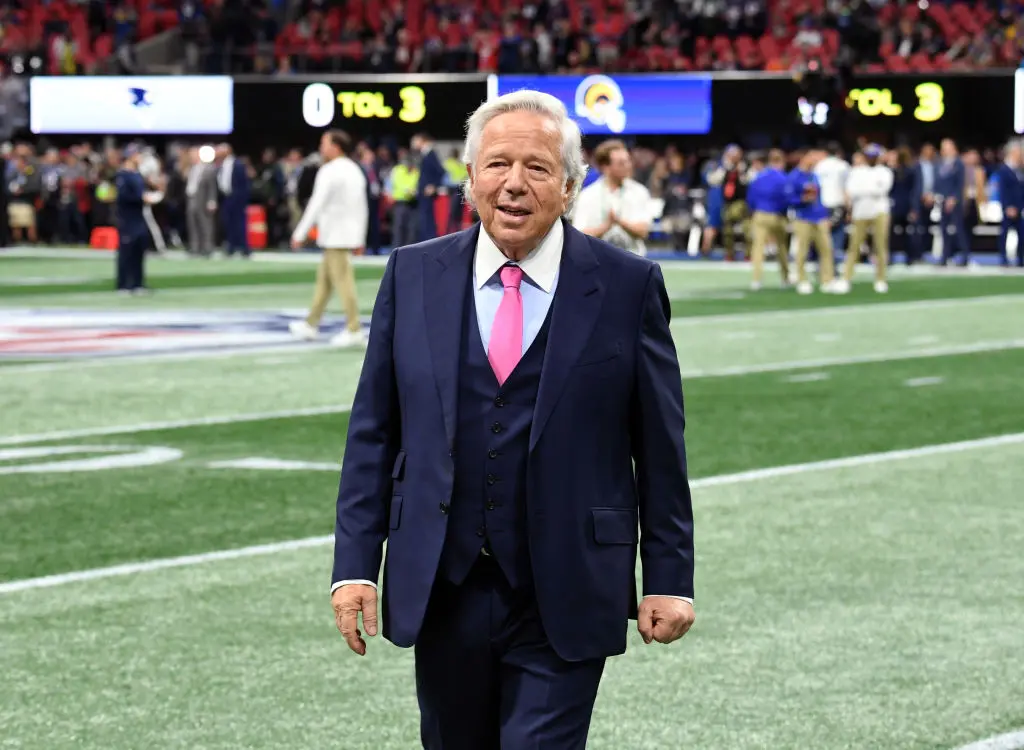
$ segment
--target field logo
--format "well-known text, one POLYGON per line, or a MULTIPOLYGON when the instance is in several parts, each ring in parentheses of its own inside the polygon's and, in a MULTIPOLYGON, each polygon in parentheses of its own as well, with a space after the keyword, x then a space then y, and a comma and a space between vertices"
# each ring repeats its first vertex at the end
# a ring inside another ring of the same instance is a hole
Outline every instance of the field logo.
POLYGON ((181 450, 167 447, 149 447, 114 445, 72 445, 68 446, 50 446, 0 449, 0 475, 18 474, 61 473, 134 468, 152 466, 179 460, 183 455, 181 450))
POLYGON ((583 79, 576 89, 575 100, 575 112, 578 117, 584 118, 596 126, 607 127, 612 133, 622 133, 626 125, 626 114, 624 110, 624 97, 618 84, 610 77, 603 75, 592 75, 583 79))
MULTIPOLYGON (((0 321, 0 359, 61 359, 258 349, 269 347, 311 346, 308 342, 296 341, 289 331, 289 323, 306 313, 302 310, 287 313, 212 311, 87 311, 25 309, 6 311, 0 321)), ((326 343, 330 335, 344 329, 344 320, 333 316, 321 325, 321 342, 326 343)), ((364 328, 369 319, 363 319, 364 328)))

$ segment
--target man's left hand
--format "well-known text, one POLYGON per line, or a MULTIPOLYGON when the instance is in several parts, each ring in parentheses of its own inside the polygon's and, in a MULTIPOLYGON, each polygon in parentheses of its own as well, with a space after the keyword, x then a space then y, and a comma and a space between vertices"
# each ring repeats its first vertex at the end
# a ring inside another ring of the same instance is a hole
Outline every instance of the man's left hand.
POLYGON ((302 243, 296 239, 292 239, 290 244, 292 251, 296 251, 300 248, 302 243))
POLYGON ((692 605, 685 600, 664 596, 648 596, 643 598, 639 606, 638 617, 638 629, 646 644, 656 641, 665 644, 678 640, 689 630, 695 619, 695 613, 692 605))

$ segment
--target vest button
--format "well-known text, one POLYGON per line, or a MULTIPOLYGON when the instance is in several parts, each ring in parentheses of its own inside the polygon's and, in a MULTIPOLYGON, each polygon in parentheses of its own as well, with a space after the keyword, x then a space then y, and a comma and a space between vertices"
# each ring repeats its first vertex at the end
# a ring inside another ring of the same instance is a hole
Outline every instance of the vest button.
POLYGON ((486 505, 487 510, 494 510, 496 506, 495 502, 493 500, 489 500, 486 505))
POLYGON ((486 534, 485 530, 482 526, 476 530, 476 535, 481 538, 483 538, 486 534))
POLYGON ((495 421, 492 426, 492 432, 496 434, 500 433, 504 427, 499 422, 495 421))
POLYGON ((488 485, 494 485, 496 481, 496 477, 492 474, 488 474, 486 478, 486 481, 488 485))
POLYGON ((499 408, 503 407, 506 403, 502 397, 498 396, 499 397, 496 397, 494 401, 494 405, 499 408))
POLYGON ((446 514, 449 512, 450 506, 447 504, 441 501, 440 506, 440 510, 442 514, 446 514))
POLYGON ((495 459, 498 455, 498 451, 492 449, 488 451, 488 457, 491 459, 495 459))

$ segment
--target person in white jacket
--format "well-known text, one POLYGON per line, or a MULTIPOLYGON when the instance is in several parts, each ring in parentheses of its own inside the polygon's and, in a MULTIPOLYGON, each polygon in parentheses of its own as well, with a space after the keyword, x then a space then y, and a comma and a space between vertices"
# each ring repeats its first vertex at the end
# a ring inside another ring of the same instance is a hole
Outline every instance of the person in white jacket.
POLYGON ((875 279, 874 288, 877 293, 888 292, 887 271, 889 256, 890 194, 894 177, 892 171, 879 161, 883 153, 881 146, 870 144, 860 153, 848 175, 846 183, 846 191, 851 207, 852 231, 846 255, 843 276, 834 287, 837 294, 850 292, 850 286, 863 243, 870 234, 875 256, 875 279))
POLYGON ((368 202, 366 177, 361 167, 348 156, 352 141, 344 131, 332 130, 323 134, 320 145, 323 162, 316 175, 312 194, 304 213, 293 232, 291 245, 294 251, 301 246, 315 224, 317 231, 317 242, 324 252, 318 269, 313 301, 307 319, 290 323, 291 333, 298 338, 311 340, 317 338, 319 325, 329 300, 332 288, 338 291, 346 317, 346 328, 331 339, 333 345, 348 347, 365 344, 366 336, 361 326, 351 252, 364 246, 368 227, 368 202))

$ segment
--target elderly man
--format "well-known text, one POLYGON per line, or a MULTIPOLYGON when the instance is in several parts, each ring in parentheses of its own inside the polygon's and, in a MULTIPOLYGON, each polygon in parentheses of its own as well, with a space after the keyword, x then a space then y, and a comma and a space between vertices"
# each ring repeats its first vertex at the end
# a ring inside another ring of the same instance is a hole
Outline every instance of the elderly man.
POLYGON ((337 503, 332 601, 338 628, 354 653, 367 653, 356 616, 370 636, 378 633, 377 580, 387 539, 381 619, 384 637, 400 647, 414 646, 422 744, 429 750, 583 749, 605 658, 625 651, 628 619, 636 619, 643 641, 669 643, 681 637, 693 622, 693 524, 683 435, 684 413, 678 360, 669 327, 670 306, 659 266, 575 230, 562 218, 571 208, 585 173, 580 132, 556 98, 526 89, 486 102, 469 119, 464 153, 468 168, 467 197, 480 214, 480 224, 459 233, 392 252, 374 306, 366 355, 351 414, 337 503), (638 542, 643 575, 642 601, 637 605, 635 566, 638 542))

